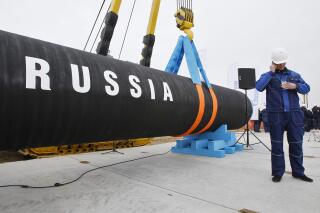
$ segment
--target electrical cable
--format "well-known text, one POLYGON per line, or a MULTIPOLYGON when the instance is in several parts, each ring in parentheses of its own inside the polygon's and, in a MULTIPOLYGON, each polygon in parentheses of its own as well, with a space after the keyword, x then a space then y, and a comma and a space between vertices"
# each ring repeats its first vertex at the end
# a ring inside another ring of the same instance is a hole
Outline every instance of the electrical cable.
POLYGON ((45 186, 33 186, 20 184, 16 184, 0 185, 0 188, 17 187, 25 188, 38 189, 52 188, 59 187, 71 184, 79 180, 85 175, 89 173, 97 170, 122 164, 140 160, 158 156, 160 156, 168 154, 170 151, 170 150, 164 153, 156 154, 155 154, 143 157, 133 159, 111 164, 106 165, 102 166, 92 169, 86 171, 76 178, 70 181, 63 183, 58 183, 58 182, 53 185, 45 186))
MULTIPOLYGON (((100 34, 102 27, 105 22, 106 18, 106 14, 101 24, 98 32, 92 45, 90 49, 90 53, 91 53, 94 46, 98 37, 100 34)), ((109 10, 111 6, 111 3, 113 2, 110 2, 109 6, 107 11, 109 11, 109 10)))
POLYGON ((93 48, 100 33, 103 25, 106 19, 106 16, 105 16, 102 23, 101 24, 98 32, 92 45, 90 49, 90 53, 91 53, 93 48))
POLYGON ((122 51, 126 38, 128 30, 131 20, 134 9, 135 8, 136 0, 135 0, 132 7, 129 19, 126 30, 123 40, 119 54, 118 59, 120 59, 122 51))
POLYGON ((99 17, 105 3, 105 0, 103 0, 102 4, 97 15, 93 25, 90 33, 87 40, 85 45, 83 49, 84 52, 86 48, 91 37, 93 31, 95 27, 97 21, 99 17))

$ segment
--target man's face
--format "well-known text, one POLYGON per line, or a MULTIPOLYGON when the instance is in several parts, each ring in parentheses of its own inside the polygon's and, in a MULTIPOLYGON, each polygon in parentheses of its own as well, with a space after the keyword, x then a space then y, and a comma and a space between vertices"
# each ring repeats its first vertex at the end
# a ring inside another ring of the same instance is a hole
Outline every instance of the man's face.
POLYGON ((276 69, 279 70, 284 70, 286 65, 286 63, 281 63, 283 64, 276 64, 276 69))

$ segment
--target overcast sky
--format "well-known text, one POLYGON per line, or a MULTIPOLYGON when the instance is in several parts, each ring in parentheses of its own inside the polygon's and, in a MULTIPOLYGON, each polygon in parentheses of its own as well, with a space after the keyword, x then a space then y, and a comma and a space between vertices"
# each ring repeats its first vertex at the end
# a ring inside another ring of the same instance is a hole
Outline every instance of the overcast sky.
MULTIPOLYGON (((309 96, 309 105, 320 104, 320 69, 318 63, 320 59, 320 12, 320 0, 223 0, 219 1, 205 0, 193 0, 195 19, 195 40, 209 78, 212 83, 224 86, 233 87, 233 82, 237 77, 237 67, 253 67, 257 69, 257 77, 263 72, 268 71, 270 63, 270 51, 277 47, 285 47, 291 56, 287 67, 300 73, 311 86, 311 92, 309 96)), ((79 49, 83 49, 87 38, 102 1, 100 0, 0 0, 0 29, 11 32, 79 49)), ((173 15, 176 10, 176 0, 162 0, 156 31, 156 41, 151 66, 163 70, 168 60, 180 34, 176 27, 173 15)), ((143 46, 142 39, 145 34, 152 0, 137 0, 126 42, 120 59, 138 63, 141 58, 140 54, 143 46)), ((129 15, 134 0, 123 0, 114 36, 111 45, 111 55, 118 57, 129 15)), ((106 0, 104 11, 98 22, 100 24, 111 0, 106 0)), ((188 77, 188 72, 184 63, 180 74, 188 77)))

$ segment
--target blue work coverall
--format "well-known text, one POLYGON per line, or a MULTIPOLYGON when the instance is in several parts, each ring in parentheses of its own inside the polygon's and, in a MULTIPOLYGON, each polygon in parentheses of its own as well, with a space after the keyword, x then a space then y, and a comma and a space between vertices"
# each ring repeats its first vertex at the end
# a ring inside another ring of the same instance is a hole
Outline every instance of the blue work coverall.
POLYGON ((262 74, 260 78, 256 83, 256 89, 261 92, 266 89, 266 102, 267 104, 266 108, 269 122, 272 151, 271 155, 272 171, 272 176, 283 176, 285 169, 285 161, 283 149, 283 139, 284 131, 287 131, 287 138, 289 145, 289 154, 292 171, 292 175, 299 176, 304 176, 303 157, 303 152, 302 147, 304 131, 304 115, 300 108, 298 93, 302 94, 306 94, 310 91, 310 87, 302 78, 299 74, 286 68, 282 71, 277 70, 274 72, 270 71, 262 74), (283 81, 294 83, 297 85, 297 88, 288 90, 281 87, 283 81))

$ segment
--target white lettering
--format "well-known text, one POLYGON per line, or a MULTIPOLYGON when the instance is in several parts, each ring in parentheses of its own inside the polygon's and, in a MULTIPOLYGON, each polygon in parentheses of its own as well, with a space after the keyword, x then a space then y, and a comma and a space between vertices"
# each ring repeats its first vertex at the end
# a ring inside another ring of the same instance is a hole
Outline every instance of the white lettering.
MULTIPOLYGON (((37 77, 40 82, 40 86, 42 90, 51 90, 50 85, 50 79, 48 74, 50 70, 50 66, 48 62, 42 59, 33 57, 25 56, 26 66, 26 89, 36 89, 37 85, 37 77)), ((71 68, 72 85, 74 90, 79 93, 86 93, 90 91, 91 87, 91 83, 90 72, 89 67, 83 66, 81 67, 75 64, 70 64, 71 68), (82 69, 83 85, 80 85, 80 69, 82 69)), ((113 71, 107 70, 104 73, 104 77, 107 83, 105 90, 108 95, 113 96, 117 96, 120 90, 119 85, 116 81, 118 78, 116 74, 113 71)), ((131 87, 130 89, 130 93, 133 98, 140 98, 142 95, 141 81, 137 76, 133 75, 129 75, 128 78, 131 87)), ((163 100, 173 102, 173 96, 170 88, 167 82, 163 82, 163 100)), ((150 92, 150 100, 156 100, 155 93, 156 93, 153 81, 152 79, 147 79, 149 84, 150 92)))
POLYGON ((112 86, 105 86, 105 91, 106 91, 108 95, 112 96, 116 96, 119 92, 119 86, 116 81, 113 80, 116 79, 117 79, 117 75, 113 72, 108 70, 107 69, 104 73, 105 80, 112 86))
POLYGON ((82 66, 83 78, 83 86, 80 86, 79 73, 78 65, 72 64, 71 63, 72 80, 72 84, 75 91, 81 93, 87 93, 90 89, 91 85, 90 78, 89 68, 85 66, 82 66))
POLYGON ((149 85, 150 86, 151 98, 153 100, 155 100, 155 91, 153 81, 150 79, 148 79, 149 85))
POLYGON ((40 81, 41 89, 44 90, 51 90, 50 87, 50 79, 48 75, 46 74, 50 71, 50 67, 48 63, 44 60, 37 58, 27 56, 25 57, 26 63, 26 88, 29 89, 36 89, 36 77, 40 77, 40 81), (36 65, 40 66, 38 70, 36 65))
POLYGON ((129 76, 129 80, 130 84, 134 87, 134 89, 130 89, 130 94, 131 92, 132 97, 137 98, 141 97, 142 93, 141 86, 140 88, 139 84, 136 84, 140 82, 139 78, 133 75, 131 75, 129 76))
POLYGON ((164 96, 164 101, 167 101, 168 97, 171 102, 173 101, 173 99, 172 94, 169 86, 166 82, 163 82, 164 96))

